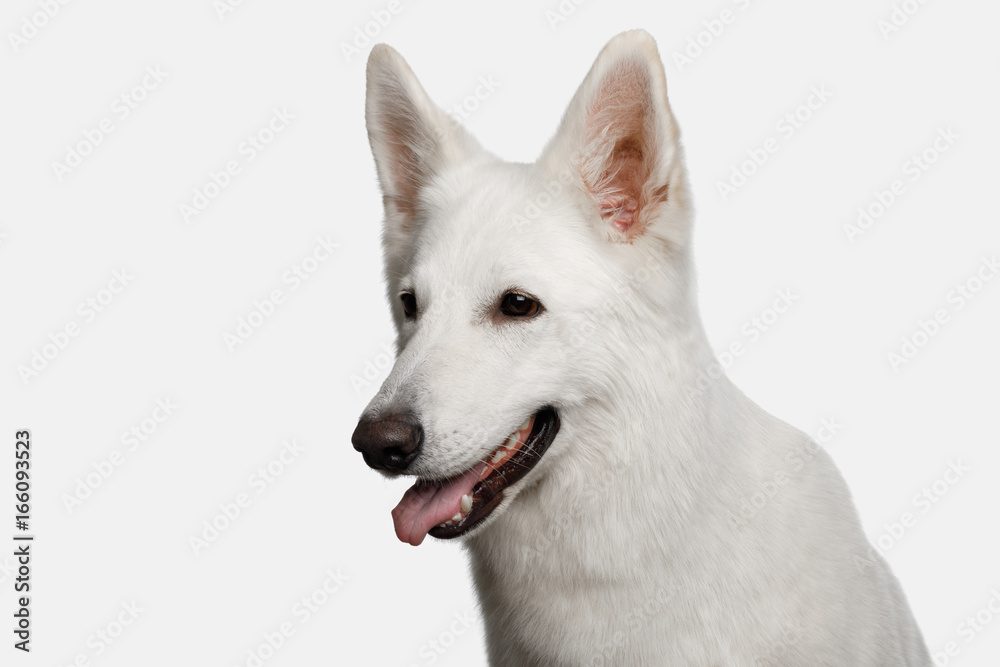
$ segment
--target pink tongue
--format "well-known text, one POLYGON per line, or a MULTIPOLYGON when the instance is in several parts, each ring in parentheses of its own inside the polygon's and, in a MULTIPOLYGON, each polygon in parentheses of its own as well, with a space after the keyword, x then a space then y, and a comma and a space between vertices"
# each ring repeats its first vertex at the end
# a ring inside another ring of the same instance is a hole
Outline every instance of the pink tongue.
POLYGON ((408 489, 392 512, 396 534, 399 540, 418 547, 431 528, 447 521, 460 511, 461 499, 463 495, 470 495, 486 464, 481 462, 460 476, 446 482, 418 482, 408 489))

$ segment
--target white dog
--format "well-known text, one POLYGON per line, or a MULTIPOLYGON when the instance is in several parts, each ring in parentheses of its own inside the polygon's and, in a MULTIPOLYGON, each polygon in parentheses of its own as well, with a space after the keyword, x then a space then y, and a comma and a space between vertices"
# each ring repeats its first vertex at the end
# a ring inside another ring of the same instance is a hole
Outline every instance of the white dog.
POLYGON ((563 665, 864 666, 931 665, 928 652, 896 578, 866 540, 846 485, 828 455, 804 434, 763 411, 720 374, 697 312, 691 245, 692 207, 678 127, 668 104, 665 75, 654 41, 646 32, 633 31, 615 37, 604 49, 568 107, 560 128, 535 164, 506 163, 491 155, 429 99, 407 64, 391 47, 377 45, 368 60, 367 126, 384 197, 384 247, 389 299, 398 333, 398 359, 363 415, 352 440, 372 468, 418 478, 392 513, 398 539, 418 546, 428 533, 437 538, 465 537, 484 617, 491 664, 522 667, 563 665))

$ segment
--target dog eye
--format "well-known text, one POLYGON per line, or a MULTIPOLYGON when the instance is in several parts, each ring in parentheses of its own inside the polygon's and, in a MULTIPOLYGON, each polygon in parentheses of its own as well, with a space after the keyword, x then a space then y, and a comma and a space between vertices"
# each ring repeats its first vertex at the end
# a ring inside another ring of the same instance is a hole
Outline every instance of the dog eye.
POLYGON ((537 314, 540 309, 540 304, 533 299, 522 294, 511 292, 504 295, 500 304, 500 310, 503 315, 510 317, 531 317, 537 314))
POLYGON ((400 298, 403 306, 404 314, 408 320, 416 317, 417 311, 417 304, 416 297, 411 293, 405 292, 400 295, 400 298))

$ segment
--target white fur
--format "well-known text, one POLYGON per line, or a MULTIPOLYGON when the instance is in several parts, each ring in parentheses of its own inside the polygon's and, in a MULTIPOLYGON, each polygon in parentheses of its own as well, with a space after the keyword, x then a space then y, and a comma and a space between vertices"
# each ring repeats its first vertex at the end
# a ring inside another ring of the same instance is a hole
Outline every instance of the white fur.
POLYGON ((571 103, 557 135, 534 164, 506 164, 488 153, 431 102, 402 58, 388 46, 377 46, 369 59, 367 121, 386 204, 384 240, 388 294, 398 330, 398 360, 365 416, 410 409, 426 431, 424 449, 408 473, 439 479, 468 469, 494 449, 526 416, 549 404, 558 410, 562 427, 547 454, 523 480, 507 490, 502 506, 466 539, 485 621, 491 665, 825 665, 862 666, 931 665, 928 653, 897 581, 866 540, 845 484, 828 455, 806 436, 760 409, 725 378, 704 381, 714 358, 697 313, 690 243, 692 210, 677 125, 668 105, 664 72, 654 42, 646 32, 619 34, 602 52, 571 103), (616 173, 601 173, 614 147, 615 109, 601 114, 601 86, 624 67, 639 68, 650 103, 643 121, 654 143, 641 153, 649 172, 647 189, 668 185, 666 201, 644 210, 644 223, 622 231, 607 222, 621 210, 601 211, 600 201, 616 173), (531 320, 499 322, 489 316, 494 303, 512 287, 536 295, 546 310, 531 320), (756 515, 746 520, 736 510, 782 470, 788 480, 756 515), (403 288, 415 292, 421 310, 415 322, 403 318, 398 296, 403 288))

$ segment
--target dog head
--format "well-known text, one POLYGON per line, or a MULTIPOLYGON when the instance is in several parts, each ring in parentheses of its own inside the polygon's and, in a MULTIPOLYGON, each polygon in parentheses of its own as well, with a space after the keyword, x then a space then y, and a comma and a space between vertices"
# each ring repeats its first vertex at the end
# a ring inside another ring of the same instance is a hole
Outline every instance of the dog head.
POLYGON ((542 456, 559 435, 562 411, 606 394, 627 378, 629 364, 643 363, 642 341, 652 336, 682 335, 692 317, 689 274, 690 201, 677 125, 668 105, 664 70, 653 39, 643 31, 621 33, 604 48, 571 102, 556 134, 535 164, 506 163, 484 150, 467 132, 431 101, 400 54, 383 44, 374 48, 368 61, 366 119, 385 207, 383 240, 388 298, 398 333, 396 364, 364 413, 352 440, 369 465, 386 473, 418 477, 393 513, 399 539, 418 545, 427 533, 450 538, 481 528, 527 484, 543 478, 550 461, 542 456))

